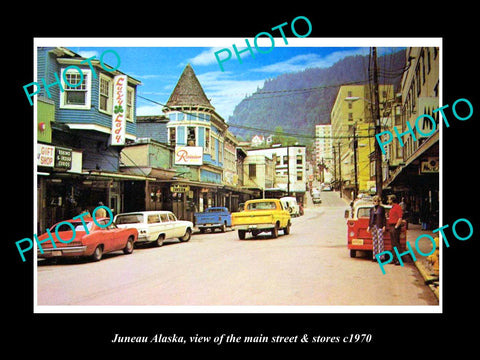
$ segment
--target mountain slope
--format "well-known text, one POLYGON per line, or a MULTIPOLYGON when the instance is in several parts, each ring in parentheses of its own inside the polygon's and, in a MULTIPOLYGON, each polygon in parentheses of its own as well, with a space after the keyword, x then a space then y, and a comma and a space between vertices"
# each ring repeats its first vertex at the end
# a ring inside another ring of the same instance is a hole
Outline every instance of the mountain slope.
MULTIPOLYGON (((315 124, 330 124, 330 113, 340 85, 351 84, 368 84, 368 67, 369 57, 357 55, 344 58, 328 68, 311 68, 300 72, 283 74, 271 79, 266 80, 263 87, 241 101, 236 107, 233 114, 228 120, 232 133, 247 140, 254 134, 271 134, 276 126, 281 126, 286 133, 314 134, 315 124), (271 129, 268 131, 262 131, 258 129, 271 129)), ((384 57, 379 57, 377 62, 379 66, 379 83, 393 83, 397 92, 400 83, 402 71, 405 65, 405 49, 384 57)))

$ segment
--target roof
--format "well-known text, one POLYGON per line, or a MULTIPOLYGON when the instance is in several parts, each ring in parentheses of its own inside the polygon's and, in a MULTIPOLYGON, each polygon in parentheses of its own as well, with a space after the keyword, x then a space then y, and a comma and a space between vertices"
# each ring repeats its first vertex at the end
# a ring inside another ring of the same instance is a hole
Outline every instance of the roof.
POLYGON ((194 106, 210 108, 210 109, 215 110, 206 96, 202 87, 196 76, 194 71, 190 64, 187 64, 166 104, 166 105, 170 107, 194 106))

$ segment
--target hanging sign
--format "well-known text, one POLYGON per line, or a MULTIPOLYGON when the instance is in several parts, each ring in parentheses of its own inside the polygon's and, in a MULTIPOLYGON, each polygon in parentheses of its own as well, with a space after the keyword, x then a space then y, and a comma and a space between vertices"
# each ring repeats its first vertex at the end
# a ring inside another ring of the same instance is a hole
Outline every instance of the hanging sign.
POLYGON ((111 141, 111 145, 125 145, 126 120, 127 96, 127 75, 119 75, 114 77, 113 96, 112 126, 111 141))

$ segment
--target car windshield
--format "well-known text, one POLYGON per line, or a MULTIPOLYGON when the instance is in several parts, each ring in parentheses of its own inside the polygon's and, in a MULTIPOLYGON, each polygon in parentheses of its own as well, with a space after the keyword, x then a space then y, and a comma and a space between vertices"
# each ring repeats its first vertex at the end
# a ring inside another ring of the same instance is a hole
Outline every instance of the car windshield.
POLYGON ((248 204, 248 210, 267 210, 276 209, 276 206, 274 202, 254 202, 256 203, 252 203, 248 204))
POLYGON ((129 224, 142 223, 143 221, 143 215, 141 214, 129 214, 127 215, 121 215, 117 216, 115 223, 118 225, 125 224, 129 224))

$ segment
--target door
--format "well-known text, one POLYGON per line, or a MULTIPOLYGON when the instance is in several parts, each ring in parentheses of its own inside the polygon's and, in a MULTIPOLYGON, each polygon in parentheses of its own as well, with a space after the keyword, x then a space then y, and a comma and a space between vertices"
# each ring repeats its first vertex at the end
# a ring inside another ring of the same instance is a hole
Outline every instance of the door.
MULTIPOLYGON (((110 226, 96 230, 95 233, 97 236, 97 242, 96 247, 101 242, 104 246, 103 252, 106 253, 112 251, 116 248, 116 246, 114 242, 114 238, 115 232, 111 230, 113 229, 110 227, 114 224, 111 224, 110 226)), ((104 226, 111 220, 107 219, 103 219, 98 221, 98 223, 102 226, 104 226)))

